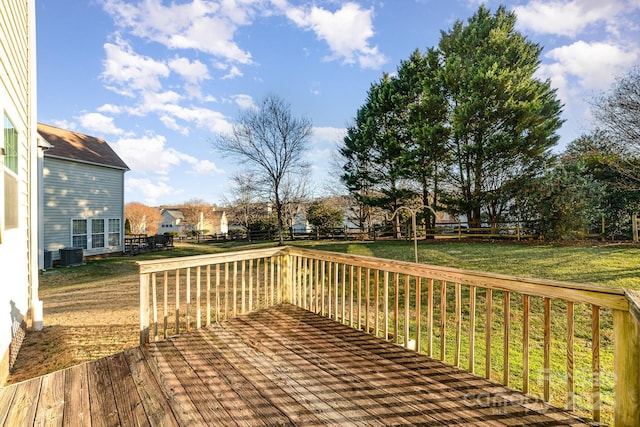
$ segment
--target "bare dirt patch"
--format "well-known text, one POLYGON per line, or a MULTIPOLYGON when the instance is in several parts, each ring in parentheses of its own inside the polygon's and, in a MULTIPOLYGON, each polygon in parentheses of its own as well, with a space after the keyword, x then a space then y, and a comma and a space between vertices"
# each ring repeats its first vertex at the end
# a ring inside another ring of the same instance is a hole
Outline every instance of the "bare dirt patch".
POLYGON ((6 384, 15 383, 119 352, 137 345, 139 341, 138 326, 139 297, 138 278, 132 265, 130 274, 73 285, 65 285, 65 280, 74 281, 73 272, 53 270, 41 275, 40 296, 44 304, 44 328, 41 332, 29 331, 21 348, 6 384))

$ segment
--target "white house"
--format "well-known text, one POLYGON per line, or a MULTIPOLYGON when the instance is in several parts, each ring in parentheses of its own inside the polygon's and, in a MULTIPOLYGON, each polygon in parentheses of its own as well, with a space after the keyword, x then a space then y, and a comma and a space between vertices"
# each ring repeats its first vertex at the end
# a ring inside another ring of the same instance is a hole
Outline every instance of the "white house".
POLYGON ((200 221, 199 230, 207 230, 206 233, 212 235, 224 235, 228 234, 229 229, 228 222, 225 211, 215 210, 207 215, 201 212, 200 217, 200 221))
POLYGON ((200 212, 198 222, 195 226, 191 224, 187 224, 185 220, 184 213, 178 208, 163 208, 161 211, 161 219, 158 228, 158 233, 163 234, 169 232, 173 232, 179 235, 183 235, 195 229, 200 230, 206 230, 206 234, 219 235, 226 235, 229 230, 227 217, 225 212, 214 208, 211 212, 200 212))
POLYGON ((25 335, 30 313, 32 326, 36 329, 42 328, 42 306, 38 296, 38 236, 38 167, 42 152, 38 147, 36 106, 35 0, 2 1, 2 9, 0 13, 0 112, 3 116, 3 131, 0 137, 0 236, 0 315, 0 384, 4 383, 25 335))
POLYGON ((74 248, 82 248, 82 255, 88 256, 112 253, 121 253, 124 249, 124 174, 129 168, 103 139, 98 138, 40 123, 38 127, 39 136, 51 146, 44 154, 43 171, 43 221, 44 249, 51 252, 51 261, 60 260, 63 249, 74 248))
POLYGON ((172 208, 165 208, 161 210, 161 218, 160 223, 158 227, 158 234, 171 233, 176 233, 180 235, 184 234, 187 230, 185 229, 184 220, 184 216, 182 212, 178 209, 172 208))

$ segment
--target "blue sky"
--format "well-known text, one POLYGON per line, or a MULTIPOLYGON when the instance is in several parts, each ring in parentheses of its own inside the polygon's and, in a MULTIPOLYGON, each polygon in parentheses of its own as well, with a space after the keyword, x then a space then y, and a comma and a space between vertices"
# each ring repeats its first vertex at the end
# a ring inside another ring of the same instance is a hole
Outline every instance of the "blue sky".
MULTIPOLYGON (((214 150, 211 141, 229 128, 240 112, 273 92, 289 103, 294 114, 310 117, 315 128, 307 159, 313 164, 312 187, 317 195, 324 193, 331 180, 331 157, 358 108, 363 104, 368 88, 386 72, 395 72, 400 61, 407 59, 413 50, 437 46, 441 30, 449 30, 457 19, 466 21, 482 2, 471 0, 322 0, 310 1, 280 0, 37 0, 38 121, 106 139, 132 170, 125 174, 125 202, 135 201, 154 206, 175 204, 196 198, 220 205, 229 195, 228 179, 242 167, 214 150)), ((502 2, 518 15, 518 29, 544 48, 538 77, 550 79, 565 107, 558 151, 592 126, 588 102, 640 62, 640 0, 519 0, 502 2)), ((494 12, 501 2, 487 1, 486 5, 494 12)))

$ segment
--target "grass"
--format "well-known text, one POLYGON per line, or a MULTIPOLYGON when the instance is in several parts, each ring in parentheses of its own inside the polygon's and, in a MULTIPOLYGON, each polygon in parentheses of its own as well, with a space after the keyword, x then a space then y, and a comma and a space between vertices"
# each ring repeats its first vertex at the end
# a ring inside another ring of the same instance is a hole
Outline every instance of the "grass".
MULTIPOLYGON (((16 382, 124 350, 138 344, 138 281, 136 261, 242 250, 275 246, 272 242, 253 243, 239 242, 178 244, 174 250, 139 255, 132 257, 117 257, 91 260, 81 267, 57 268, 40 276, 40 296, 44 302, 45 330, 28 334, 8 382, 16 382)), ((631 245, 598 245, 563 246, 535 243, 456 241, 432 240, 419 242, 419 259, 422 263, 521 276, 596 284, 601 286, 640 289, 640 275, 637 268, 640 257, 640 247, 631 245)), ((414 261, 413 241, 348 242, 303 241, 292 244, 316 249, 409 261, 414 261)), ((566 305, 553 303, 552 370, 559 377, 552 391, 553 403, 563 405, 562 375, 566 375, 565 358, 566 305)), ((511 386, 521 385, 522 344, 522 297, 514 295, 511 302, 512 333, 510 338, 511 386)), ((540 396, 542 384, 542 353, 540 331, 541 317, 532 313, 540 311, 541 302, 532 299, 531 383, 532 394, 540 396)), ((494 291, 493 364, 492 380, 500 382, 502 345, 501 293, 494 291)), ((576 321, 576 367, 581 372, 588 372, 590 360, 590 332, 588 324, 576 321)), ((483 291, 478 290, 478 317, 476 321, 476 372, 484 375, 484 322, 482 313, 485 300, 483 291)), ((603 344, 602 365, 611 366, 610 313, 602 313, 603 344)), ((453 336, 452 332, 453 294, 448 290, 447 362, 452 363, 453 336)), ((467 367, 467 363, 468 312, 463 312, 463 328, 460 366, 467 367)), ((604 394, 605 418, 610 416, 612 379, 605 376, 602 386, 604 394)), ((591 376, 578 374, 575 381, 578 393, 587 395, 591 376)), ((587 306, 576 305, 576 318, 587 318, 590 314, 587 306)), ((434 331, 434 356, 439 355, 439 338, 434 331)), ((588 403, 581 397, 577 404, 585 409, 588 403)), ((426 286, 421 300, 426 302, 426 286)), ((435 301, 436 313, 440 301, 435 301)), ((468 294, 463 290, 463 300, 468 294)), ((436 332, 439 324, 433 324, 436 332)))

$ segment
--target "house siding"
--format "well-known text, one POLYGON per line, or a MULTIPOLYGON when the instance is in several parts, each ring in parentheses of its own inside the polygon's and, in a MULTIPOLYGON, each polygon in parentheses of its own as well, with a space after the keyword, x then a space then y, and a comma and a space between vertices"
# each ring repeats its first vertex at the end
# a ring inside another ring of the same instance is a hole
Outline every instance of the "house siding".
POLYGON ((120 245, 116 246, 106 246, 102 248, 84 249, 84 255, 89 256, 123 251, 124 206, 123 190, 124 171, 122 170, 60 159, 45 156, 43 173, 44 179, 44 249, 52 252, 52 260, 60 259, 59 249, 72 246, 72 234, 71 223, 73 219, 120 219, 120 245))
MULTIPOLYGON (((37 247, 37 192, 36 85, 35 62, 35 0, 0 0, 0 112, 10 120, 18 135, 18 167, 17 174, 5 171, 4 160, 0 155, 0 267, 2 274, 0 281, 0 312, 9 314, 0 317, 0 385, 4 382, 19 349, 26 330, 27 315, 34 299, 38 300, 37 247), (6 228, 4 223, 5 197, 5 175, 17 180, 17 197, 17 227, 6 228)), ((0 136, 0 147, 4 147, 4 131, 0 136)))

